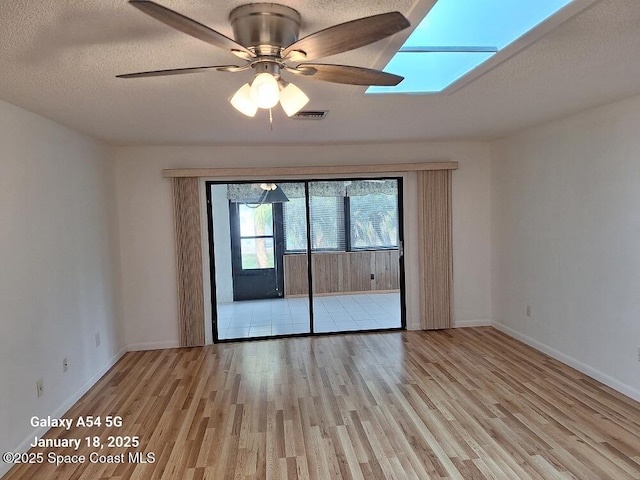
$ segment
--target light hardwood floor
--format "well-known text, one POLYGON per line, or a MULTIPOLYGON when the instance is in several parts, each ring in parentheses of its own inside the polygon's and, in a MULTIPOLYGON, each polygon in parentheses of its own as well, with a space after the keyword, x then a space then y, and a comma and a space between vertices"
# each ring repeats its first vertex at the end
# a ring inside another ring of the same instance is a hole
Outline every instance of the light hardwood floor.
MULTIPOLYGON (((489 327, 442 331, 348 335, 228 344, 200 348, 128 353, 65 417, 76 418, 82 415, 123 415, 123 428, 51 430, 50 437, 79 438, 88 435, 140 435, 142 446, 136 450, 156 452, 157 463, 145 465, 20 466, 13 469, 5 480, 102 479, 168 479, 193 480, 235 478, 309 478, 322 480, 342 478, 455 479, 640 479, 640 404, 489 327)), ((108 453, 117 454, 126 450, 111 449, 108 453)))

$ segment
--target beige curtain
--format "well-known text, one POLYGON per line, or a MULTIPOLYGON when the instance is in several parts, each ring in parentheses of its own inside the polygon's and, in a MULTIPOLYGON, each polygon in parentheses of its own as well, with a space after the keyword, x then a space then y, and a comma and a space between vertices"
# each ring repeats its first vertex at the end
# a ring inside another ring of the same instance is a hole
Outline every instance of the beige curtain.
POLYGON ((426 330, 444 329, 453 327, 452 312, 452 242, 451 219, 451 170, 418 171, 418 194, 419 264, 421 315, 421 327, 426 330))
POLYGON ((205 345, 204 323, 204 309, 201 238, 199 194, 198 178, 173 178, 174 208, 176 234, 177 272, 179 302, 180 345, 185 347, 205 345))

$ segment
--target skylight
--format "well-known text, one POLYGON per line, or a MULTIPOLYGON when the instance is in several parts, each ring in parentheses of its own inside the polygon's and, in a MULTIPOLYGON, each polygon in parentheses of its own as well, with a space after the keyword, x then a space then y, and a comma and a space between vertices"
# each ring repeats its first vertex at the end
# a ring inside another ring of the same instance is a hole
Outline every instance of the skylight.
POLYGON ((417 93, 440 92, 558 11, 573 0, 439 0, 387 65, 385 71, 404 76, 405 80, 395 87, 370 87, 366 93, 417 93), (429 50, 420 52, 414 50, 429 50))

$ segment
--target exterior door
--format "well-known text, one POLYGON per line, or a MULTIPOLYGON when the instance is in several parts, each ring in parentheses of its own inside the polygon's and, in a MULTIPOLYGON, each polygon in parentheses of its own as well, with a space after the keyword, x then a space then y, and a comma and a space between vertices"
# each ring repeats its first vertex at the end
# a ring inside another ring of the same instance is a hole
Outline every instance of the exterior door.
POLYGON ((277 203, 256 205, 234 202, 230 202, 231 241, 232 255, 233 295, 234 301, 256 299, 278 298, 283 296, 283 246, 282 205, 277 203))

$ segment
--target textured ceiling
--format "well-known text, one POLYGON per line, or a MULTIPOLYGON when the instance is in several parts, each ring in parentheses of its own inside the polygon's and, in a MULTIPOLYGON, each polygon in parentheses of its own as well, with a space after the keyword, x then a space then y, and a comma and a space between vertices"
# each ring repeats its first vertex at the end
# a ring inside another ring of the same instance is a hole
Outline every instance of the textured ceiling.
MULTIPOLYGON (((115 79, 116 74, 168 68, 237 63, 234 56, 165 26, 128 5, 125 0, 16 0, 0 2, 0 99, 19 106, 113 144, 259 144, 400 141, 465 138, 496 138, 512 131, 618 99, 640 93, 640 0, 575 0, 566 12, 494 58, 481 75, 471 76, 440 95, 364 95, 364 88, 326 83, 297 77, 293 81, 312 98, 306 109, 325 109, 331 111, 324 121, 295 121, 275 109, 274 128, 271 132, 264 110, 251 120, 235 111, 226 101, 240 85, 250 79, 251 73, 211 73, 129 80, 115 79)), ((402 0, 357 2, 281 0, 301 13, 303 20, 301 36, 332 25, 371 14, 399 9, 415 26, 435 1, 431 0, 402 0)), ((196 0, 157 0, 161 3, 232 37, 227 19, 230 10, 246 1, 196 0)), ((379 43, 322 60, 381 69, 408 35, 409 30, 379 43)))

